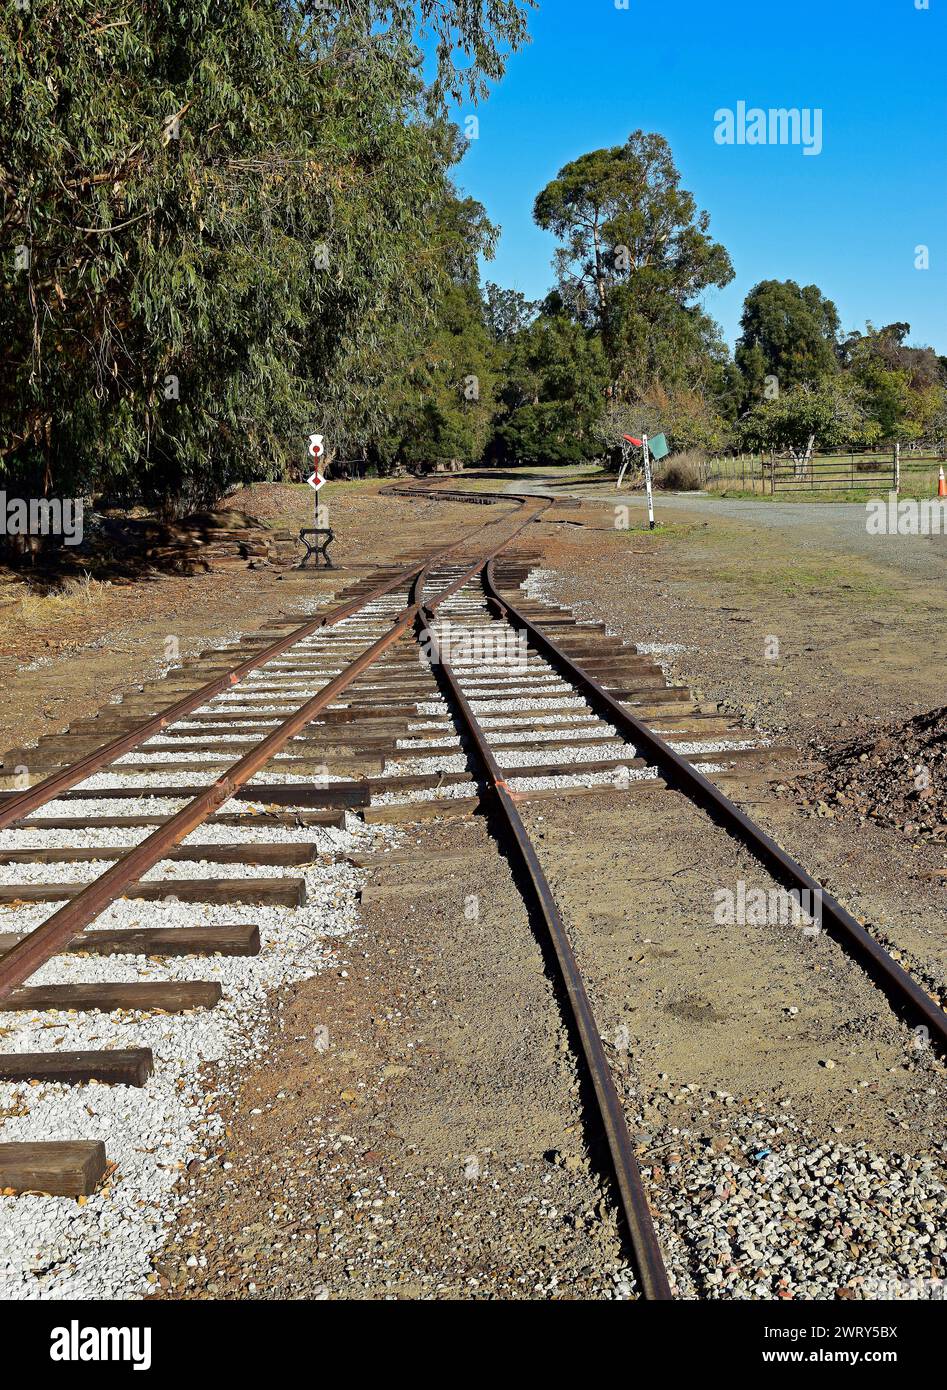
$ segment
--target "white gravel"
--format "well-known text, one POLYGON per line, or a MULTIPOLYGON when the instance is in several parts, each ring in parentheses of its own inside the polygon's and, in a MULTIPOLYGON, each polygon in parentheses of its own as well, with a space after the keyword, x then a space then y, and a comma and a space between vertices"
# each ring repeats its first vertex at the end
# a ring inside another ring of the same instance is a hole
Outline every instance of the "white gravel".
POLYGON ((515 710, 506 714, 478 716, 478 721, 484 729, 496 729, 499 737, 517 730, 511 726, 521 727, 528 730, 537 725, 553 728, 557 733, 562 731, 562 726, 576 727, 581 725, 600 729, 606 726, 586 708, 577 711, 528 713, 521 713, 515 710))
POLYGON ((639 755, 634 747, 621 741, 613 741, 593 745, 577 745, 555 750, 555 754, 541 747, 529 749, 497 749, 495 756, 503 768, 525 767, 553 763, 591 763, 623 757, 633 759, 639 755))
POLYGON ((517 776, 508 778, 511 789, 518 792, 545 790, 553 788, 570 788, 600 786, 606 786, 620 790, 624 786, 633 781, 653 779, 659 775, 655 767, 633 768, 622 768, 604 772, 558 776, 531 777, 517 776))
MULTIPOLYGON (((345 864, 274 869, 263 866, 213 865, 214 877, 305 876, 309 901, 302 909, 118 901, 97 919, 95 927, 184 926, 193 923, 259 923, 264 948, 258 957, 190 957, 156 961, 139 957, 58 956, 39 970, 30 983, 201 979, 221 982, 225 998, 215 1009, 183 1015, 128 1013, 0 1013, 5 1050, 18 1052, 150 1046, 155 1055, 155 1072, 145 1087, 30 1085, 0 1084, 0 1137, 5 1141, 103 1138, 114 1169, 104 1188, 81 1205, 72 1199, 31 1196, 0 1198, 0 1299, 137 1298, 147 1293, 152 1262, 188 1196, 174 1186, 188 1161, 218 1162, 222 1133, 206 1068, 262 1058, 267 992, 337 963, 342 939, 358 927, 356 895, 364 876, 345 864)), ((325 851, 379 849, 397 837, 384 827, 367 828, 350 818, 346 832, 329 828, 203 827, 193 837, 312 841, 325 851)), ((18 908, 15 923, 24 932, 38 925, 55 905, 18 908)), ((5 831, 3 844, 45 843, 65 832, 5 831)), ((154 876, 200 877, 207 865, 158 865, 154 876)), ((111 841, 144 832, 99 831, 111 841)), ((86 836, 67 831, 70 844, 86 844, 86 836)), ((89 865, 68 865, 81 879, 89 865)))
POLYGON ((396 748, 405 750, 422 749, 430 749, 434 750, 442 748, 458 747, 458 735, 445 735, 441 737, 428 739, 400 739, 396 741, 396 748))
MULTIPOLYGON (((722 1152, 685 1130, 673 1129, 657 1157, 662 1179, 653 1185, 660 1235, 683 1297, 721 1300, 835 1299, 843 1289, 849 1298, 870 1300, 942 1300, 947 1290, 945 1149, 935 1147, 932 1156, 908 1152, 876 1154, 865 1143, 854 1146, 820 1138, 795 1121, 787 1102, 777 1113, 733 1116, 716 1141, 722 1152)), ((723 1112, 718 1092, 704 1096, 705 1115, 723 1112)), ((642 1165, 646 1183, 653 1174, 645 1158, 642 1165)))
POLYGON ((547 728, 539 730, 496 730, 495 742, 514 741, 524 744, 558 742, 573 744, 575 742, 587 744, 619 739, 617 732, 612 726, 604 724, 595 724, 590 726, 570 727, 567 739, 562 728, 547 728))
POLYGON ((732 739, 724 738, 695 741, 682 741, 670 738, 666 741, 680 754, 688 756, 706 753, 762 748, 768 746, 770 740, 764 739, 732 739))
POLYGON ((491 713, 496 714, 526 710, 546 711, 544 710, 580 709, 587 711, 588 707, 584 699, 580 697, 566 696, 558 699, 542 698, 494 699, 485 700, 473 698, 469 701, 473 710, 478 715, 491 713))
MULTIPOLYGON (((285 908, 119 900, 97 918, 92 928, 258 923, 264 946, 258 958, 55 957, 31 977, 31 983, 201 979, 221 982, 226 997, 215 1009, 181 1016, 128 1013, 0 1013, 5 1049, 19 1051, 151 1046, 156 1070, 145 1088, 0 1085, 0 1135, 5 1141, 68 1138, 102 1138, 114 1168, 104 1188, 85 1202, 35 1196, 0 1199, 0 1298, 135 1298, 148 1292, 152 1262, 186 1197, 174 1185, 189 1160, 213 1161, 220 1137, 213 1092, 205 1091, 206 1067, 261 1057, 267 992, 333 964, 336 940, 357 927, 356 897, 363 877, 345 865, 277 866, 163 861, 144 874, 147 879, 169 884, 206 878, 305 878, 308 900, 303 908, 285 908)), ((78 785, 81 798, 48 803, 33 818, 169 815, 186 802, 142 796, 117 801, 94 796, 97 791, 130 785, 122 770, 127 764, 150 763, 155 772, 134 775, 134 787, 208 785, 222 769, 208 761, 216 752, 226 755, 229 726, 191 719, 178 726, 190 733, 178 752, 157 754, 147 745, 78 785), (193 762, 188 772, 166 772, 163 764, 193 762)), ((313 695, 339 668, 337 646, 324 671, 307 672, 304 678, 265 668, 204 707, 204 712, 246 710, 261 733, 277 724, 287 707, 313 695), (280 696, 253 687, 275 682, 280 696)), ((312 842, 322 851, 377 848, 394 838, 387 828, 367 829, 350 818, 345 832, 322 827, 226 826, 208 821, 185 843, 312 842)), ((0 833, 0 845, 8 848, 133 846, 152 833, 149 826, 54 831, 27 825, 0 833)), ((3 865, 0 877, 10 887, 54 881, 87 884, 101 872, 106 862, 3 865)), ((60 904, 47 902, 0 912, 0 926, 28 933, 57 911, 60 904)), ((292 783, 296 777, 269 768, 257 780, 292 783)), ((358 633, 367 643, 385 629, 362 627, 358 633)), ((307 751, 302 744, 287 747, 285 757, 307 751)))
MULTIPOLYGON (((165 817, 187 804, 188 798, 157 798, 145 796, 118 800, 95 798, 92 794, 71 800, 58 799, 47 803, 29 816, 26 820, 66 817, 75 818, 99 817, 107 815, 165 817)), ((190 775, 185 774, 186 781, 190 775)))

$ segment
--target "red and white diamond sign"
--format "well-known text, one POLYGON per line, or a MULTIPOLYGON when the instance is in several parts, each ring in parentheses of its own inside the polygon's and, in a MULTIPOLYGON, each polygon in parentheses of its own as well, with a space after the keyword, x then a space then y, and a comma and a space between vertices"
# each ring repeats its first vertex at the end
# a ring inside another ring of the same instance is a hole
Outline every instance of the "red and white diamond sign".
POLYGON ((315 462, 316 466, 315 471, 307 480, 310 485, 316 492, 323 486, 326 480, 319 471, 319 465, 324 455, 324 437, 320 434, 310 434, 309 439, 308 452, 315 462))

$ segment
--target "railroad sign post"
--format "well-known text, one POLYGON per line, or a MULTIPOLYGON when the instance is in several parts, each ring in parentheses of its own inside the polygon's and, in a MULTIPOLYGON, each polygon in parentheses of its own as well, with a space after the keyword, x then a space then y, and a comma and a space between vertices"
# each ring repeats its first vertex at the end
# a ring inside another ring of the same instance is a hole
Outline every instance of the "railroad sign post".
POLYGON ((307 452, 314 462, 314 471, 307 479, 308 484, 314 489, 314 527, 300 529, 299 537, 306 548, 306 553, 298 568, 304 568, 311 557, 313 557, 318 568, 320 553, 327 567, 333 567, 328 551, 328 546, 334 538, 334 533, 327 524, 328 516, 319 503, 318 494, 326 481, 319 468, 325 452, 324 439, 323 434, 311 433, 309 437, 307 452))
POLYGON ((317 529, 326 525, 326 518, 320 505, 318 497, 319 490, 324 486, 326 479, 321 473, 321 463, 325 453, 324 438, 322 434, 309 434, 309 442, 307 451, 314 463, 314 471, 307 479, 308 484, 313 488, 315 494, 314 505, 314 525, 317 529))
MULTIPOLYGON (((643 460, 646 488, 649 519, 649 529, 653 530, 655 526, 653 502, 652 476, 650 462, 649 440, 647 434, 643 432, 642 439, 643 460)), ((663 440, 663 435, 659 437, 663 440)))
MULTIPOLYGON (((653 502, 653 491, 651 467, 652 457, 656 460, 666 456, 669 451, 665 435, 661 433, 649 441, 647 434, 643 433, 641 440, 624 433, 622 437, 628 444, 642 448, 649 517, 649 529, 654 529, 655 525, 653 502)), ((619 487, 627 465, 627 459, 622 465, 617 486, 619 487)))
POLYGON ((317 494, 326 481, 320 472, 321 461, 324 456, 324 435, 314 433, 309 436, 308 454, 313 459, 315 471, 310 475, 307 481, 317 494))

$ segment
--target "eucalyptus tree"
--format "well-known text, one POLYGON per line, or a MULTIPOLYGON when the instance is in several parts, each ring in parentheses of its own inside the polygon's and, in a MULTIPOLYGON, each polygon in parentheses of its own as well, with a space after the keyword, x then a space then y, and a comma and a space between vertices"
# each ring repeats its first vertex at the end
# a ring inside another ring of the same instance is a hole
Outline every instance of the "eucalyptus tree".
POLYGON ((600 451, 593 432, 609 377, 599 337, 566 315, 552 299, 543 313, 516 333, 507 345, 502 384, 497 391, 499 404, 493 453, 499 461, 541 463, 581 462, 600 451))
POLYGON ((506 289, 493 282, 488 282, 485 287, 484 302, 486 319, 491 334, 498 343, 509 343, 534 320, 542 302, 528 300, 522 292, 512 289, 506 289))
POLYGON ((727 250, 710 236, 708 212, 699 210, 693 195, 683 189, 668 142, 661 135, 635 130, 623 145, 592 151, 565 165, 537 197, 533 215, 539 226, 554 233, 561 243, 555 258, 560 294, 578 321, 599 331, 616 390, 622 395, 635 395, 658 375, 691 375, 713 346, 717 329, 699 307, 699 298, 708 287, 727 285, 734 275, 727 250))
POLYGON ((0 356, 0 478, 30 489, 126 492, 176 509, 213 499, 238 480, 275 474, 296 453, 298 436, 315 415, 332 427, 352 418, 371 420, 377 360, 392 361, 405 338, 431 319, 429 287, 450 283, 450 270, 425 255, 432 220, 452 194, 447 173, 457 148, 443 111, 448 95, 479 94, 525 35, 525 6, 509 0, 417 0, 411 3, 342 0, 330 9, 311 0, 248 0, 239 7, 196 0, 23 1, 0 15, 0 116, 7 139, 0 161, 0 356), (419 24, 433 47, 433 75, 425 79, 419 24))
POLYGON ((425 247, 417 253, 420 268, 427 257, 426 319, 397 344, 398 351, 380 362, 378 388, 372 396, 375 417, 360 428, 369 456, 385 468, 398 463, 417 464, 440 460, 479 461, 487 442, 494 410, 496 377, 500 368, 499 350, 490 333, 480 289, 478 259, 493 255, 496 232, 478 201, 447 193, 427 229, 425 247))
POLYGON ((745 381, 745 397, 750 405, 764 398, 765 377, 771 376, 781 391, 799 385, 818 386, 821 381, 838 370, 838 344, 839 317, 835 304, 814 285, 801 287, 794 281, 767 280, 759 283, 747 294, 741 319, 742 334, 737 343, 735 357, 745 381))

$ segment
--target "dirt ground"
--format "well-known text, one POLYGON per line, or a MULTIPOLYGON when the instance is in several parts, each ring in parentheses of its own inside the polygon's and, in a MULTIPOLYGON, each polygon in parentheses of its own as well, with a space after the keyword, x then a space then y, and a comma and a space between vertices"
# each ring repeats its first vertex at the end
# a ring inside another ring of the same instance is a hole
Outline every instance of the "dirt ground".
POLYGON ((610 507, 586 506, 579 514, 586 526, 563 525, 549 555, 565 576, 558 591, 569 603, 594 605, 628 641, 681 645, 667 657, 675 676, 694 683, 700 695, 777 732, 790 731, 797 742, 824 741, 824 735, 862 723, 900 718, 946 703, 942 641, 938 639, 947 618, 947 600, 941 585, 851 552, 847 545, 798 548, 791 532, 687 510, 683 499, 670 524, 651 534, 644 530, 615 530, 610 507))
MULTIPOLYGON (((544 591, 582 616, 603 619, 628 642, 653 645, 672 678, 688 685, 698 699, 715 704, 750 728, 798 748, 801 764, 878 726, 947 704, 943 644, 935 640, 947 617, 942 591, 840 551, 809 554, 803 566, 786 536, 755 530, 742 521, 698 517, 649 536, 646 531, 614 531, 597 505, 576 514, 590 526, 561 525, 545 553, 557 577, 543 584, 544 591)), ((947 878, 936 873, 947 864, 944 844, 914 839, 882 824, 861 824, 843 810, 815 801, 790 782, 752 806, 753 814, 860 920, 866 922, 929 982, 947 987, 947 878)))
POLYGON ((806 934, 803 925, 716 924, 714 890, 739 883, 767 888, 772 880, 750 854, 678 793, 647 798, 604 797, 596 806, 529 806, 526 817, 586 976, 603 1036, 622 1041, 652 1125, 661 1118, 669 1083, 697 1087, 693 1102, 676 1109, 678 1125, 697 1120, 705 1095, 721 1089, 735 1095, 742 1111, 764 1111, 790 1099, 794 1114, 815 1130, 838 1136, 838 1143, 867 1142, 880 1151, 903 1144, 910 1119, 916 1115, 923 1073, 911 1065, 911 1036, 861 969, 824 933, 806 934), (615 853, 616 826, 622 825, 621 852, 615 853))
MULTIPOLYGON (((487 822, 479 818, 410 831, 402 851, 373 873, 364 923, 343 966, 296 987, 275 1010, 267 1067, 235 1077, 234 1098, 225 1103, 226 1140, 204 1168, 191 1165, 188 1210, 155 1267, 166 1297, 298 1299, 626 1298, 636 1287, 619 1227, 607 1156, 541 946, 487 822)), ((859 969, 826 936, 805 937, 793 927, 724 929, 713 924, 711 885, 730 879, 768 881, 746 853, 674 795, 634 801, 606 793, 597 804, 536 803, 524 813, 575 945, 653 1199, 661 1244, 675 1255, 677 1291, 694 1295, 682 1272, 687 1229, 664 1206, 676 1168, 708 1147, 744 1158, 732 1131, 735 1117, 778 1115, 789 1128, 876 1153, 937 1151, 946 1098, 944 1069, 912 1049, 912 1037, 859 969), (623 825, 627 854, 614 853, 617 825, 623 825)))
POLYGON ((578 1068, 541 955, 507 866, 479 818, 412 833, 416 864, 393 863, 372 878, 376 896, 344 967, 301 984, 282 1005, 266 1070, 246 1075, 226 1116, 227 1140, 212 1166, 190 1178, 187 1220, 155 1268, 172 1296, 292 1298, 468 1298, 611 1297, 626 1295, 633 1281, 616 1229, 614 1195, 590 1151, 604 1161, 598 1136, 586 1133, 578 1068), (207 1256, 207 1269, 187 1267, 193 1253, 207 1256), (474 892, 480 907, 475 917, 466 905, 474 892))

